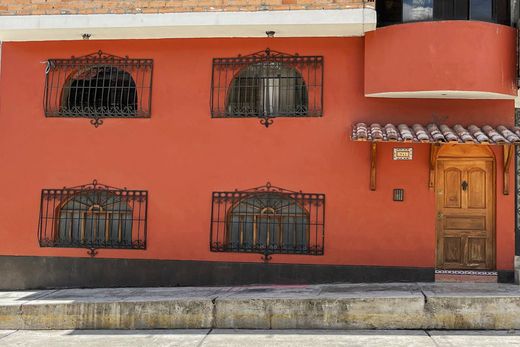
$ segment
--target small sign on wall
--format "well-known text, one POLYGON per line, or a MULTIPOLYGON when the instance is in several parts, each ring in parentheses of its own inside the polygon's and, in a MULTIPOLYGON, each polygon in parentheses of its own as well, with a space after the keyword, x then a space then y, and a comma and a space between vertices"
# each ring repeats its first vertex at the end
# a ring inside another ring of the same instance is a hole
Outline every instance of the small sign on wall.
POLYGON ((412 160, 413 158, 413 148, 399 148, 395 147, 397 148, 393 148, 393 160, 412 160))

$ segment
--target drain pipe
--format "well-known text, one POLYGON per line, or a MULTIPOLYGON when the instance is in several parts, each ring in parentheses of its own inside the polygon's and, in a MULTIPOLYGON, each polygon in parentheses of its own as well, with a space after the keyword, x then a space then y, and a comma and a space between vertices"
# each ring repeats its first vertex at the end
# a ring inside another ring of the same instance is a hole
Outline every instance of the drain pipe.
MULTIPOLYGON (((516 284, 520 284, 520 201, 519 197, 520 187, 520 146, 515 146, 515 246, 514 269, 514 280, 516 284)), ((517 87, 520 87, 520 0, 511 0, 511 16, 512 24, 516 27, 517 33, 516 55, 517 87)), ((520 126, 520 88, 515 103, 515 126, 520 126)))
MULTIPOLYGON (((520 285, 520 201, 519 197, 520 181, 520 146, 515 146, 515 246, 514 269, 514 279, 515 283, 520 285)), ((520 108, 515 108, 515 126, 520 126, 520 108)), ((516 104, 515 107, 519 107, 516 104)))

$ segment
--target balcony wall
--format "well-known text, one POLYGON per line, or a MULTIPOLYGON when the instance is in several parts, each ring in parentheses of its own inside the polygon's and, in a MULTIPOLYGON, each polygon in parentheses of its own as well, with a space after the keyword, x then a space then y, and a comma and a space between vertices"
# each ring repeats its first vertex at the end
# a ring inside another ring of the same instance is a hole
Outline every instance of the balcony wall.
POLYGON ((513 28, 490 23, 466 21, 442 21, 401 24, 382 28, 366 34, 365 41, 365 95, 371 97, 406 98, 451 98, 474 99, 513 99, 516 94, 515 49, 516 32, 513 28))

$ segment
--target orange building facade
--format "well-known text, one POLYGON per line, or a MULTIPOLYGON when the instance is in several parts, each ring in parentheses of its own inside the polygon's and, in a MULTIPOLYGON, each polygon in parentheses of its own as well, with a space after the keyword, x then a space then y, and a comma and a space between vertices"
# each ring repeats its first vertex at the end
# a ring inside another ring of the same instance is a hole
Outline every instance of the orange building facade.
MULTIPOLYGON (((478 271, 495 273, 499 282, 513 282, 515 251, 515 202, 514 145, 520 142, 520 131, 514 127, 515 99, 518 93, 516 62, 517 28, 501 23, 472 20, 421 21, 383 26, 364 30, 341 24, 310 25, 308 37, 296 37, 301 24, 283 27, 271 21, 258 36, 247 33, 263 25, 241 23, 236 35, 209 37, 200 27, 189 34, 173 34, 178 28, 163 29, 171 37, 155 37, 155 27, 147 29, 150 37, 131 36, 134 29, 74 28, 56 30, 61 20, 40 31, 20 25, 21 17, 33 20, 37 14, 7 13, 10 21, 1 28, 0 117, 1 162, 0 199, 0 267, 3 278, 0 288, 70 287, 279 283, 434 281, 436 271, 478 271), (326 25, 332 33, 318 35, 326 25), (113 85, 107 71, 118 76, 113 85)), ((360 11, 366 27, 367 11, 380 16, 379 5, 370 2, 337 11, 360 11)), ((317 11, 327 17, 327 9, 303 9, 295 12, 317 11)), ((38 25, 45 25, 43 14, 38 25)))

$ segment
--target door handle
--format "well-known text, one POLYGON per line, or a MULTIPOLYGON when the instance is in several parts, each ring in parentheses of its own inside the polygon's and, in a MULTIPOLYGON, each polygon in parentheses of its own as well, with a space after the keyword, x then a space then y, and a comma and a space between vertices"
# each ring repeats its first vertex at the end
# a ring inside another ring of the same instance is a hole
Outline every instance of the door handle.
POLYGON ((468 187, 468 182, 464 180, 461 185, 461 186, 464 192, 465 191, 466 191, 468 187))
POLYGON ((437 219, 441 220, 443 217, 444 216, 442 212, 438 212, 437 217, 437 219))

